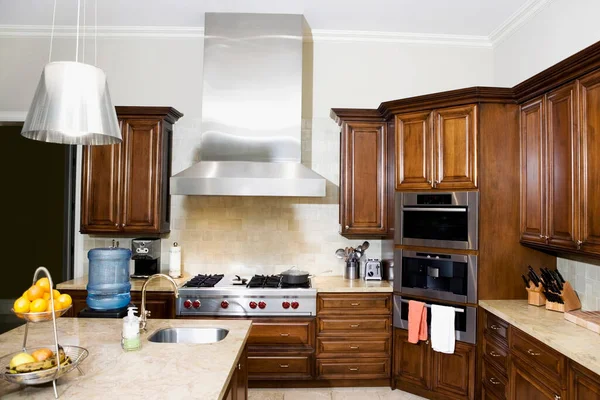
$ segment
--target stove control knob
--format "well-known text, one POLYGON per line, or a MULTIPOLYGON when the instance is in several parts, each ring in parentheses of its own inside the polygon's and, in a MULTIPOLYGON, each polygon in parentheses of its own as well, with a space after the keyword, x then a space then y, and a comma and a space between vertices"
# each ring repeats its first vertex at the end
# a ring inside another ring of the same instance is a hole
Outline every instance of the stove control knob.
POLYGON ((258 307, 261 309, 264 309, 266 307, 266 303, 261 301, 261 302, 258 303, 258 307))
POLYGON ((294 309, 297 309, 299 307, 299 303, 295 301, 291 303, 291 307, 294 309))
POLYGON ((229 304, 228 301, 225 300, 221 302, 221 308, 225 309, 228 308, 229 304))
POLYGON ((199 300, 195 300, 192 305, 193 305, 194 308, 199 308, 201 306, 201 302, 199 300))
POLYGON ((282 304, 282 306, 284 309, 288 309, 290 307, 290 303, 286 301, 285 300, 282 304))
POLYGON ((188 309, 192 307, 192 302, 188 299, 189 300, 185 300, 183 304, 186 309, 188 309))
POLYGON ((250 308, 255 309, 257 307, 257 303, 253 301, 252 300, 249 304, 250 308))

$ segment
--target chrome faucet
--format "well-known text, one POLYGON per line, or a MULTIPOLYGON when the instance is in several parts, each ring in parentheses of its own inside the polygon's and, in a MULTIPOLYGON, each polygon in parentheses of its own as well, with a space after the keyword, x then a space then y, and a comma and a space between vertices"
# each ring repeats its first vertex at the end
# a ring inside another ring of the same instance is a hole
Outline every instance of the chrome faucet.
POLYGON ((150 316, 150 311, 146 309, 146 290, 148 285, 152 280, 160 278, 164 278, 170 281, 173 285, 175 298, 178 298, 179 296, 177 284, 170 276, 163 274, 154 274, 149 277, 144 284, 142 288, 142 297, 140 317, 140 329, 146 331, 147 317, 150 316))

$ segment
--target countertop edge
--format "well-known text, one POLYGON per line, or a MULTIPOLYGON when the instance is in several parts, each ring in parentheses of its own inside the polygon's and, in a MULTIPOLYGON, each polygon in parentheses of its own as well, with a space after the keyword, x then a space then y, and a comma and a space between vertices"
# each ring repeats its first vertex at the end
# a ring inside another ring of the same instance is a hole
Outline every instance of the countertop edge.
MULTIPOLYGON (((564 347, 550 338, 546 337, 542 337, 542 334, 536 331, 531 325, 523 324, 506 313, 499 310, 492 305, 488 304, 485 300, 479 300, 479 306, 498 317, 506 321, 506 322, 536 339, 560 353, 564 356, 574 361, 593 372, 600 375, 600 363, 595 365, 591 365, 589 359, 584 359, 576 352, 570 349, 564 347)), ((585 328, 564 320, 564 324, 570 324, 568 329, 581 330, 582 334, 592 333, 597 336, 600 336, 585 328)))

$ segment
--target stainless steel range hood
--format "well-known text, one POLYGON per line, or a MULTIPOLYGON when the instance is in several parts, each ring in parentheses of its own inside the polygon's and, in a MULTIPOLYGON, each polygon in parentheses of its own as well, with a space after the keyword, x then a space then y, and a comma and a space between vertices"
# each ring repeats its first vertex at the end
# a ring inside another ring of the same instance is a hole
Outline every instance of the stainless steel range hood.
POLYGON ((304 19, 301 15, 208 13, 205 17, 204 65, 200 162, 171 177, 171 194, 178 195, 284 196, 324 197, 326 182, 323 177, 301 164, 302 62, 304 19))

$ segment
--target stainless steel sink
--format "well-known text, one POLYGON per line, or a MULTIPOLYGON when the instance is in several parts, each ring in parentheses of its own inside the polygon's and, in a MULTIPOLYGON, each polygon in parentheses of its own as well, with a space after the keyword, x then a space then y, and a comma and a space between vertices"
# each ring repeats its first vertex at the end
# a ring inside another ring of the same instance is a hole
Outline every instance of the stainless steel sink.
POLYGON ((203 328, 188 327, 184 328, 166 328, 160 329, 151 334, 148 338, 149 342, 164 343, 175 343, 198 344, 215 343, 221 341, 227 336, 229 332, 227 329, 219 328, 203 328))

